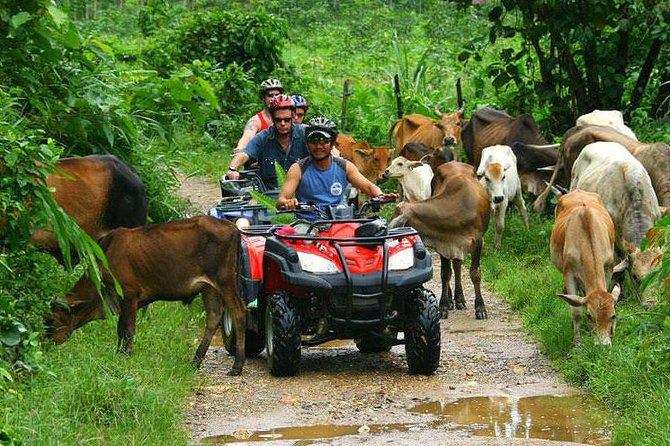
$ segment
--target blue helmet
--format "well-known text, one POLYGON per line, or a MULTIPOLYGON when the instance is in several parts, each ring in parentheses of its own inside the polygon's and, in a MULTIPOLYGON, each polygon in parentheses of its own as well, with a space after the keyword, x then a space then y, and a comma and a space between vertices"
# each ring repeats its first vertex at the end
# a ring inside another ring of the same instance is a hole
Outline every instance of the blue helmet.
POLYGON ((293 95, 292 98, 296 108, 301 108, 305 109, 306 112, 308 110, 309 104, 305 97, 304 97, 300 95, 293 95))

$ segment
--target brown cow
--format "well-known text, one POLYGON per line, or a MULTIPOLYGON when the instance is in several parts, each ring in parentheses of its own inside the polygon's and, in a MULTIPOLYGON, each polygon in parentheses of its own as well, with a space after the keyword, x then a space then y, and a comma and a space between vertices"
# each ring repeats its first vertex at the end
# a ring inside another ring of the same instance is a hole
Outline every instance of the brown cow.
POLYGON ((351 161, 368 180, 375 182, 382 178, 383 173, 388 166, 390 161, 390 148, 382 146, 371 147, 366 141, 357 141, 349 135, 343 134, 338 134, 336 144, 342 158, 351 161))
POLYGON ((524 114, 517 117, 512 117, 503 111, 488 108, 484 108, 474 113, 469 121, 464 125, 462 133, 463 148, 468 157, 468 162, 475 166, 479 166, 481 161, 481 151, 487 147, 497 145, 506 145, 512 147, 517 160, 517 168, 524 192, 525 191, 537 196, 544 188, 544 179, 543 174, 537 171, 538 168, 555 165, 559 154, 555 149, 538 148, 518 150, 515 146, 514 142, 522 142, 530 144, 541 145, 547 144, 532 116, 524 114))
MULTIPOLYGON (((136 227, 145 224, 147 215, 147 200, 144 185, 135 171, 128 165, 114 155, 90 155, 90 156, 60 159, 56 164, 56 173, 47 177, 47 186, 54 189, 53 196, 55 200, 70 217, 93 239, 97 240, 113 229, 119 227, 136 227)), ((33 244, 60 256, 60 251, 57 238, 51 231, 39 230, 32 238, 33 244)))
MULTIPOLYGON (((104 271, 103 279, 106 289, 105 301, 114 313, 120 313, 117 330, 119 351, 132 352, 137 310, 157 300, 180 301, 189 302, 201 292, 206 312, 206 327, 204 335, 193 358, 194 363, 199 366, 223 315, 225 305, 232 314, 237 339, 235 360, 230 375, 237 375, 241 372, 245 359, 245 306, 239 294, 238 283, 239 262, 241 241, 239 232, 232 223, 205 216, 200 216, 184 220, 129 229, 123 228, 114 230, 101 240, 100 245, 105 251, 110 269, 118 281, 123 291, 123 298, 116 294, 112 278, 108 271, 104 271)), ((62 343, 69 337, 72 331, 90 321, 105 317, 103 300, 99 297, 92 281, 86 275, 78 281, 70 295, 66 296, 67 308, 54 304, 53 340, 57 343, 62 343)))
POLYGON ((447 147, 452 150, 456 159, 459 159, 459 153, 458 148, 461 144, 461 128, 465 122, 463 119, 464 108, 463 107, 457 111, 450 113, 443 113, 438 110, 434 111, 440 116, 440 120, 436 120, 420 114, 414 114, 408 115, 394 122, 391 128, 391 134, 395 140, 395 145, 396 149, 404 148, 407 143, 414 142, 422 143, 430 149, 434 150, 441 147, 447 147))
POLYGON ((397 208, 398 216, 390 222, 389 227, 408 225, 418 230, 427 245, 432 247, 440 254, 442 278, 442 294, 440 302, 440 310, 445 318, 448 314, 448 310, 454 309, 454 299, 458 309, 466 308, 461 281, 461 265, 468 251, 471 253, 472 261, 470 275, 475 291, 475 315, 477 319, 487 319, 487 314, 485 304, 481 294, 481 275, 479 267, 484 235, 489 224, 490 208, 488 195, 478 180, 473 165, 452 161, 441 165, 435 174, 438 182, 433 196, 425 201, 410 203, 400 203, 397 208), (451 276, 451 262, 455 278, 455 286, 453 300, 449 283, 451 276))
POLYGON ((556 162, 552 176, 545 190, 538 196, 533 205, 535 212, 542 212, 546 204, 546 199, 551 191, 551 187, 556 183, 564 187, 569 187, 572 167, 575 161, 585 146, 592 143, 601 141, 606 142, 615 142, 622 145, 640 161, 649 175, 660 206, 670 206, 670 145, 661 142, 648 144, 643 143, 631 138, 608 126, 575 126, 567 131, 564 135, 559 147, 559 156, 556 162))
POLYGON ((614 271, 620 271, 621 266, 614 267, 614 254, 615 232, 614 224, 610 216, 598 194, 577 189, 559 198, 555 213, 555 224, 552 232, 550 249, 552 262, 563 274, 566 294, 559 294, 572 308, 574 343, 580 344, 580 328, 583 309, 586 308, 589 328, 597 344, 610 345, 616 326, 615 305, 620 293, 620 288, 617 284, 610 295, 607 291, 607 285, 614 271), (580 290, 585 297, 577 295, 580 290))

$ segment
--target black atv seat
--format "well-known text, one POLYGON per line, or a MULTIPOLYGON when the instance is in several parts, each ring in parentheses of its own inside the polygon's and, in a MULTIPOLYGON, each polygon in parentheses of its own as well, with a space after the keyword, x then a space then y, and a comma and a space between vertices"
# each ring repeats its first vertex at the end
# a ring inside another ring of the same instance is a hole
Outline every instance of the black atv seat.
POLYGON ((356 228, 354 233, 355 237, 377 237, 384 236, 388 234, 388 229, 386 220, 381 219, 376 219, 371 221, 363 223, 357 228, 356 228))

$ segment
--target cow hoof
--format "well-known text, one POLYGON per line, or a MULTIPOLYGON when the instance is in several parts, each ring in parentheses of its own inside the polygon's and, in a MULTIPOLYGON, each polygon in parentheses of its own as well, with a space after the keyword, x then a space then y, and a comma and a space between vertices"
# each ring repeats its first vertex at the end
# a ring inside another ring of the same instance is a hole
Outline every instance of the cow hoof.
POLYGON ((241 370, 232 369, 226 374, 229 376, 239 376, 241 374, 241 370))
POLYGON ((448 319, 448 316, 449 312, 448 308, 442 307, 439 309, 440 313, 441 319, 448 319))
POLYGON ((477 320, 483 320, 488 319, 487 313, 485 309, 480 309, 476 311, 475 314, 477 320))
POLYGON ((465 302, 457 302, 456 305, 456 309, 461 310, 466 309, 467 307, 465 302))

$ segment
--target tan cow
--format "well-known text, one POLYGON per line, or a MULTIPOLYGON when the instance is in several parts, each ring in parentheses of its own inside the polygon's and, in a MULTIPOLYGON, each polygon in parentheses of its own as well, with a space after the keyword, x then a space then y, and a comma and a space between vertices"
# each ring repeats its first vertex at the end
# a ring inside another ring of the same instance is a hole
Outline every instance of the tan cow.
POLYGON ((641 252, 639 246, 647 232, 661 216, 661 211, 648 174, 639 161, 623 146, 614 142, 595 142, 584 147, 572 168, 571 190, 580 189, 598 193, 613 220, 616 231, 616 247, 632 261, 631 270, 635 278, 641 279, 651 271, 653 258, 660 254, 660 250, 652 249, 641 252))
POLYGON ((449 113, 443 113, 435 109, 436 114, 440 116, 439 120, 434 119, 420 114, 414 114, 408 115, 394 122, 391 128, 391 134, 394 138, 396 150, 404 148, 407 143, 413 142, 422 143, 430 149, 434 150, 441 147, 448 147, 453 153, 455 159, 460 160, 459 148, 461 145, 461 128, 464 124, 464 109, 463 107, 457 111, 449 113))
MULTIPOLYGON (((201 216, 184 220, 152 225, 131 229, 122 228, 114 230, 101 240, 100 245, 105 252, 111 270, 123 290, 123 298, 116 294, 113 279, 108 271, 104 270, 103 281, 106 288, 106 302, 115 314, 120 314, 117 330, 119 350, 128 353, 132 352, 137 310, 157 300, 180 301, 189 302, 202 292, 206 316, 206 327, 204 335, 193 358, 194 363, 199 366, 205 355, 224 312, 224 305, 231 312, 237 338, 235 361, 229 375, 237 375, 241 372, 245 359, 245 306, 238 289, 241 238, 238 231, 232 223, 207 216, 201 216)), ((84 275, 76 284, 71 294, 66 296, 67 308, 55 303, 52 336, 56 343, 64 342, 75 329, 91 321, 105 317, 103 300, 99 297, 91 280, 84 275)))
POLYGON ((381 146, 371 147, 366 141, 357 141, 349 135, 343 134, 337 136, 336 144, 342 158, 351 161, 368 180, 375 182, 381 179, 390 162, 390 154, 391 150, 389 147, 381 146))
POLYGON ((470 275, 475 291, 475 315, 477 319, 487 319, 487 313, 480 286, 481 282, 480 261, 483 244, 483 236, 488 226, 490 214, 490 207, 487 193, 478 180, 473 165, 453 161, 440 165, 435 174, 437 186, 432 197, 423 201, 412 203, 399 203, 397 209, 398 216, 390 222, 389 227, 409 225, 419 232, 425 244, 436 250, 440 255, 441 262, 442 294, 439 307, 443 317, 447 317, 448 311, 455 308, 460 309, 466 308, 461 281, 461 266, 466 254, 470 252, 472 259, 470 275), (451 263, 455 278, 455 285, 453 297, 449 283, 452 273, 451 263))
POLYGON ((550 249, 552 262, 563 273, 564 285, 567 294, 558 294, 571 306, 574 338, 575 345, 581 343, 580 328, 583 310, 586 309, 588 325, 596 344, 610 345, 616 326, 615 305, 620 293, 620 285, 615 285, 611 293, 607 292, 607 285, 614 271, 618 271, 625 266, 619 265, 614 268, 614 253, 615 231, 614 224, 598 194, 577 189, 559 198, 555 213, 555 223, 551 234, 550 249), (585 295, 580 297, 579 291, 585 295))

